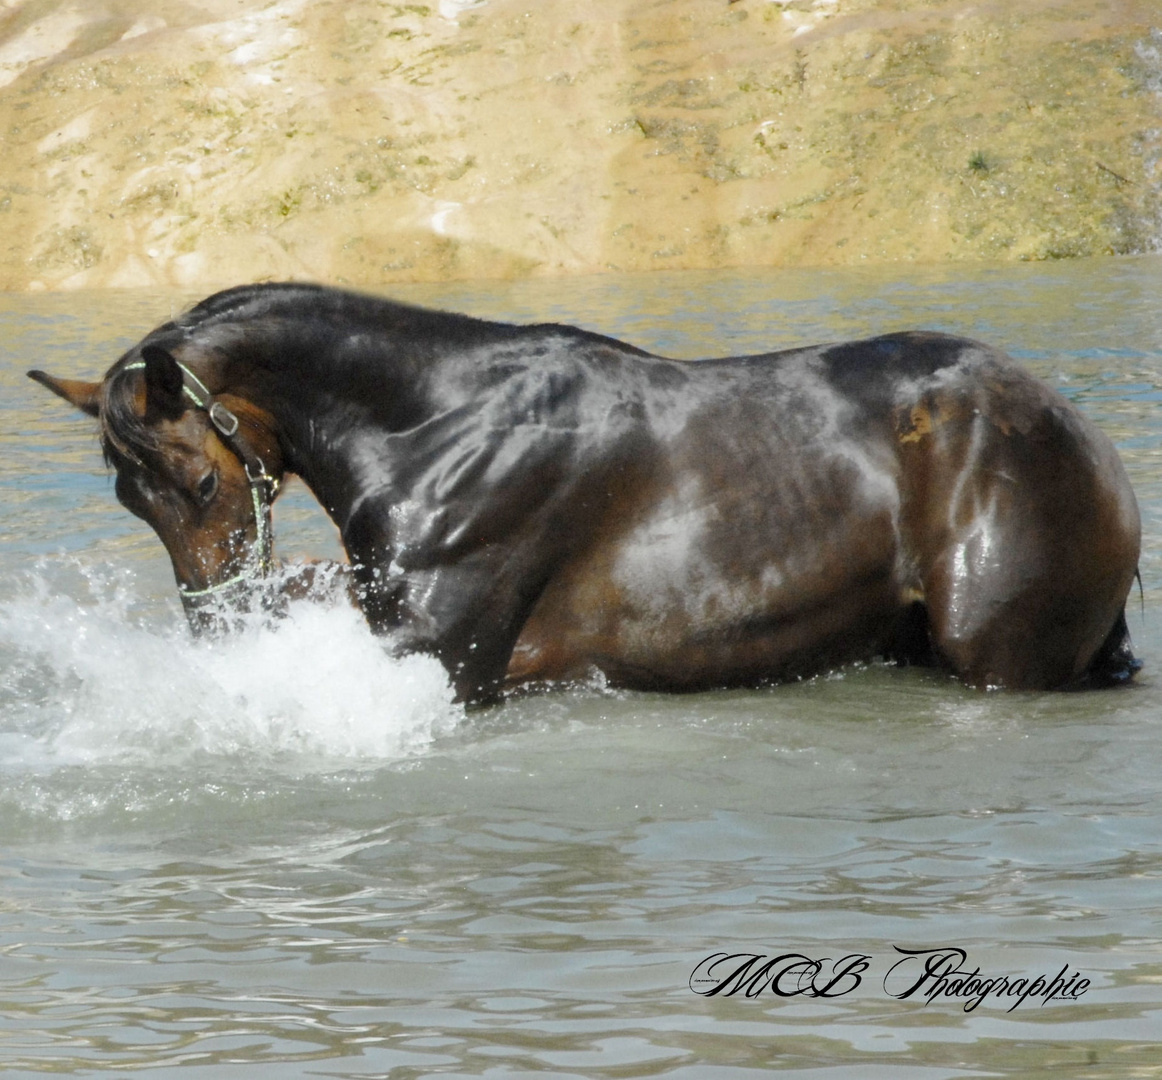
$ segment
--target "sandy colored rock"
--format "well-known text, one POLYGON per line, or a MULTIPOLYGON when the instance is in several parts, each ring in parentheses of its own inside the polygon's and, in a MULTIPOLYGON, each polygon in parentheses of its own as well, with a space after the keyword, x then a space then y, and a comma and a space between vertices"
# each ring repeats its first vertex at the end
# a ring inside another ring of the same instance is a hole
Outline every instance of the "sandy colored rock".
POLYGON ((0 287, 7 289, 167 285, 196 288, 271 277, 299 277, 374 286, 393 281, 708 267, 964 259, 1035 259, 1154 250, 1162 240, 1162 29, 1157 4, 1130 0, 1022 0, 1021 4, 928 0, 589 0, 583 3, 443 0, 428 4, 354 0, 0 0, 0 287))

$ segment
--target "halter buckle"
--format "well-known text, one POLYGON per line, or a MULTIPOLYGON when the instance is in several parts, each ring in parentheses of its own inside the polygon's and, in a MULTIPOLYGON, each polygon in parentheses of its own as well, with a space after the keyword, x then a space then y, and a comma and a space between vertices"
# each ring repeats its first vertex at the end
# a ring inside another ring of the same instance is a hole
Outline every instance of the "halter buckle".
POLYGON ((224 437, 229 438, 235 435, 239 427, 238 417, 218 401, 213 401, 208 410, 209 418, 216 428, 224 437))

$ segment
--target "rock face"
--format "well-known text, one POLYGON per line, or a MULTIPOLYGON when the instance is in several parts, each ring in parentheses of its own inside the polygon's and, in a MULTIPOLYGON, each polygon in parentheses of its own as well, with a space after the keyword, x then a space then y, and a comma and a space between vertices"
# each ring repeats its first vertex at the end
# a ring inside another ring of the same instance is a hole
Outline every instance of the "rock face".
POLYGON ((204 286, 267 277, 305 277, 370 286, 391 281, 704 267, 963 259, 1034 259, 1153 250, 1162 242, 1162 35, 1157 0, 586 0, 572 3, 519 0, 0 0, 0 287, 204 286))

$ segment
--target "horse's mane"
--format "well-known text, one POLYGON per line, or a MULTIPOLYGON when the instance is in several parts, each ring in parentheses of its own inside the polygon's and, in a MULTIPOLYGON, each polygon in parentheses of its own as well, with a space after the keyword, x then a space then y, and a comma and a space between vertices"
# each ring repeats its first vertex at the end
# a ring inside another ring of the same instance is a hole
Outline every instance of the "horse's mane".
POLYGON ((407 335, 417 334, 442 343, 481 341, 512 337, 526 331, 524 327, 408 304, 382 297, 307 283, 286 282, 238 286, 215 294, 199 302, 177 319, 175 325, 190 337, 222 325, 272 318, 293 318, 296 323, 308 322, 325 335, 329 327, 346 336, 355 326, 407 335))
POLYGON ((614 346, 620 351, 646 355, 630 346, 575 327, 553 324, 522 326, 421 307, 371 295, 306 283, 289 282, 242 285, 213 294, 150 333, 110 368, 103 382, 100 407, 101 439, 107 462, 114 463, 120 457, 136 462, 157 448, 157 437, 135 410, 136 381, 128 376, 146 344, 171 349, 194 341, 226 349, 242 340, 236 330, 248 324, 265 323, 268 329, 265 350, 247 353, 247 360, 267 369, 283 365, 287 356, 309 357, 312 364, 326 364, 333 353, 326 346, 362 331, 374 336, 398 336, 432 351, 500 343, 535 333, 589 343, 614 346), (314 348, 303 349, 308 336, 314 348))

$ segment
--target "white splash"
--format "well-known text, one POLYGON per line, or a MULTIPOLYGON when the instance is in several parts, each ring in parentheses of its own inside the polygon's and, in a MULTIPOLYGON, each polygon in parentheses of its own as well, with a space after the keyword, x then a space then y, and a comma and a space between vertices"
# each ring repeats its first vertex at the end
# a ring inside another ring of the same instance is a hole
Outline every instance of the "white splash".
POLYGON ((207 756, 255 762, 290 759, 296 771, 326 770, 357 762, 380 763, 419 754, 462 719, 442 666, 428 657, 390 658, 357 611, 347 606, 304 601, 292 604, 285 618, 210 642, 193 641, 177 613, 161 627, 143 623, 128 592, 97 583, 95 600, 50 591, 43 579, 35 578, 20 596, 0 602, 0 765, 7 770, 110 763, 170 767, 207 756))

